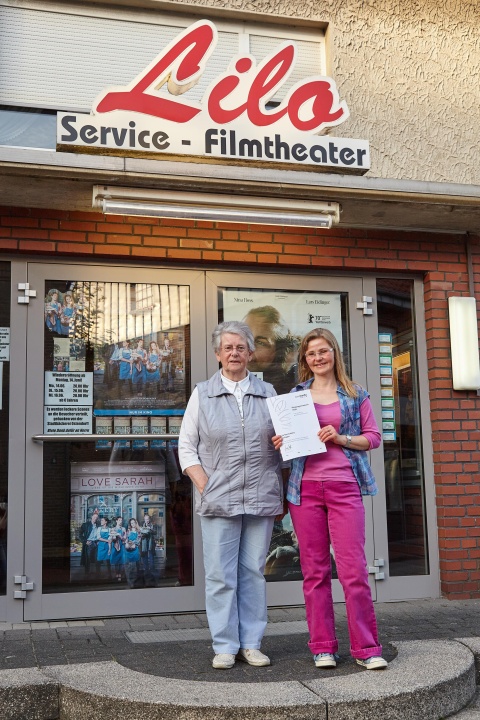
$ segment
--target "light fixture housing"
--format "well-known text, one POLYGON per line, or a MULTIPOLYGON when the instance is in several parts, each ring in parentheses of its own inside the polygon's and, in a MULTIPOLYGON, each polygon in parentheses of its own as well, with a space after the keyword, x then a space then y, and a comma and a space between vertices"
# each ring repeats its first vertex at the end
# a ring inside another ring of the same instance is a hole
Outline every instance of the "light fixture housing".
POLYGON ((476 301, 475 297, 449 297, 448 301, 453 385, 453 390, 478 390, 480 386, 480 366, 476 301))
POLYGON ((217 195, 204 193, 172 191, 97 185, 93 187, 93 208, 99 208, 106 214, 138 215, 148 217, 155 217, 248 223, 283 225, 302 227, 330 228, 340 220, 340 204, 331 202, 234 195, 217 195))

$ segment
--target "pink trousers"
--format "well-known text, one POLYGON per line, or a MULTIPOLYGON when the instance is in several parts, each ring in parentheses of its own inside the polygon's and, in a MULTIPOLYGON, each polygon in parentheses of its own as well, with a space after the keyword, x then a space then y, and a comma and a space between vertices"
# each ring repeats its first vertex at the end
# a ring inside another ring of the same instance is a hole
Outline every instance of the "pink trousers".
POLYGON ((309 646, 313 654, 326 652, 335 653, 338 649, 338 641, 336 637, 331 579, 330 543, 333 547, 338 575, 344 591, 350 640, 350 649, 352 657, 363 659, 381 654, 382 648, 378 641, 376 619, 368 579, 364 547, 365 543, 365 514, 359 487, 356 482, 329 481, 301 481, 301 505, 288 504, 299 546, 301 567, 304 579, 303 586, 310 639, 309 646))

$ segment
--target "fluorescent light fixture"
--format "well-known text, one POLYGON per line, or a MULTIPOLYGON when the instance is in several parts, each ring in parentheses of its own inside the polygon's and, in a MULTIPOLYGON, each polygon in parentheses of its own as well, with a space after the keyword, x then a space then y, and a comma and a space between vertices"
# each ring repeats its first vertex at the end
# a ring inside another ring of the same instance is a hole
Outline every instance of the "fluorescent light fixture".
POLYGON ((480 386, 480 370, 479 349, 476 301, 475 297, 449 297, 448 299, 453 385, 453 390, 478 390, 480 386))
POLYGON ((102 209, 105 214, 118 214, 185 219, 194 219, 243 223, 253 223, 328 228, 339 222, 340 208, 339 203, 316 201, 235 195, 223 195, 189 192, 180 192, 110 186, 93 186, 93 207, 102 209))

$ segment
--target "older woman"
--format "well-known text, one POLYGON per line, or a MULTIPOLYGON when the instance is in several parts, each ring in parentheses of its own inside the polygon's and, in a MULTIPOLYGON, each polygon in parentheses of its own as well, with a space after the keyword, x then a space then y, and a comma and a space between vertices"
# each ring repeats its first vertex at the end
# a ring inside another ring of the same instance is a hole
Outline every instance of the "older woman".
POLYGON ((213 668, 225 669, 233 667, 236 658, 258 667, 270 665, 270 659, 259 651, 267 620, 265 579, 263 574, 275 516, 282 513, 283 505, 282 477, 279 460, 272 443, 273 429, 265 399, 276 394, 272 386, 246 371, 255 346, 253 336, 247 324, 232 321, 219 324, 212 334, 212 343, 215 354, 222 367, 208 381, 199 383, 192 394, 186 410, 179 437, 179 453, 182 469, 192 480, 196 488, 196 509, 201 518, 206 586, 206 609, 215 654, 213 668))

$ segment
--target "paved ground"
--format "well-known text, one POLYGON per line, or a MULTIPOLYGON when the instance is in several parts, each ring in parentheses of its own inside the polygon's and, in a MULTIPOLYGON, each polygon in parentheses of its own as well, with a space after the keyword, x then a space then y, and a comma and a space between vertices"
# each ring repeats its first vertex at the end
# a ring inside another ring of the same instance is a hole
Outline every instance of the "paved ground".
MULTIPOLYGON (((212 680, 219 682, 255 682, 298 679, 304 681, 318 676, 319 670, 315 669, 307 645, 307 637, 303 608, 283 608, 270 610, 268 627, 263 647, 272 657, 272 667, 256 669, 239 662, 231 672, 215 671, 211 667, 212 654, 205 615, 201 614, 137 617, 82 621, 35 623, 20 625, 0 624, 0 669, 22 668, 115 660, 123 666, 153 675, 183 679, 212 680), (132 642, 132 639, 146 639, 150 642, 132 642)), ((450 601, 440 599, 376 604, 380 638, 384 646, 386 658, 390 660, 395 656, 390 642, 403 640, 440 639, 480 636, 480 600, 450 601)), ((348 634, 344 605, 336 605, 337 628, 342 659, 335 674, 362 672, 350 659, 348 651, 348 634)))

